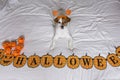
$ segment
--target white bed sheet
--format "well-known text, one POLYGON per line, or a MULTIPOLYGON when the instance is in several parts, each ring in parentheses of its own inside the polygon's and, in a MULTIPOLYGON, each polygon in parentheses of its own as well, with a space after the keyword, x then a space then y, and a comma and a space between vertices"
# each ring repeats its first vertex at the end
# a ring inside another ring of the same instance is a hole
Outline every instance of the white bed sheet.
MULTIPOLYGON (((53 30, 52 23, 53 17, 51 13, 53 9, 57 9, 61 7, 65 9, 69 9, 68 8, 72 10, 72 14, 70 16, 71 20, 69 29, 71 33, 73 38, 74 48, 78 48, 74 51, 74 53, 80 57, 86 54, 86 53, 92 57, 97 56, 100 52, 102 56, 106 57, 109 51, 110 52, 115 52, 115 50, 114 46, 119 46, 120 44, 120 0, 0 0, 0 44, 5 40, 10 40, 18 38, 21 34, 25 36, 25 46, 23 51, 25 55, 29 56, 35 53, 39 55, 40 56, 44 55, 48 52, 53 56, 57 55, 61 52, 67 57, 73 53, 66 48, 67 47, 62 44, 66 44, 66 41, 60 40, 57 43, 56 49, 52 51, 49 51, 49 45, 50 45, 53 34, 53 30)), ((80 67, 76 69, 69 69, 66 65, 65 67, 60 69, 56 68, 53 66, 49 68, 44 68, 40 66, 36 68, 32 69, 27 67, 27 65, 26 65, 22 68, 15 68, 12 64, 9 66, 5 67, 0 65, 0 80, 120 80, 120 68, 118 67, 112 67, 108 64, 106 70, 104 70, 100 71, 93 67, 92 69, 87 70, 80 67)), ((2 47, 1 44, 0 47, 2 47)))

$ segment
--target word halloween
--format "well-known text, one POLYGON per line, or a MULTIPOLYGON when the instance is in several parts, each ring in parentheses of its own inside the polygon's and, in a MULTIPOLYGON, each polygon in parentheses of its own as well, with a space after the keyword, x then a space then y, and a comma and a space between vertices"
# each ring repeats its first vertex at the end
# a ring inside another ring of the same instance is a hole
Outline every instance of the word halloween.
POLYGON ((72 54, 74 55, 67 56, 69 57, 67 58, 61 54, 54 57, 49 54, 44 55, 41 57, 40 57, 37 55, 36 54, 32 55, 31 56, 27 58, 24 54, 18 55, 20 56, 13 56, 12 54, 6 55, 4 54, 4 50, 2 49, 0 49, 0 64, 4 66, 8 66, 9 65, 13 62, 13 66, 17 68, 21 68, 22 67, 27 63, 28 67, 33 68, 35 68, 39 66, 40 64, 43 67, 47 68, 52 66, 53 65, 57 68, 61 68, 65 67, 66 64, 69 68, 74 69, 78 68, 80 66, 85 69, 91 69, 94 65, 95 67, 96 68, 100 70, 102 70, 106 69, 107 65, 107 61, 111 66, 116 67, 120 66, 120 57, 119 59, 120 53, 120 47, 117 47, 116 50, 116 54, 112 54, 114 53, 110 54, 110 52, 107 57, 108 58, 104 58, 104 57, 99 55, 93 58, 87 55, 83 56, 80 58, 76 55, 72 54))

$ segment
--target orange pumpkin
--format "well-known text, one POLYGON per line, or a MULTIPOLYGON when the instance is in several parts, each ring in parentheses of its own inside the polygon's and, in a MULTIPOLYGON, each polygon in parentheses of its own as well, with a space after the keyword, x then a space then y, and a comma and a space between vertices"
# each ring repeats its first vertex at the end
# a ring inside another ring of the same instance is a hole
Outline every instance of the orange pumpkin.
POLYGON ((23 44, 19 44, 15 46, 17 47, 14 49, 19 50, 21 51, 23 49, 24 45, 23 44))
POLYGON ((18 50, 14 50, 12 53, 12 55, 16 57, 16 56, 20 56, 20 51, 18 50))
POLYGON ((87 56, 82 56, 80 60, 81 67, 86 68, 84 69, 89 69, 93 67, 93 62, 92 57, 85 55, 87 56))
POLYGON ((13 56, 11 55, 4 55, 0 62, 2 64, 0 65, 7 66, 11 64, 13 60, 13 56))
POLYGON ((53 62, 53 57, 51 55, 47 54, 48 55, 43 55, 41 58, 41 66, 43 67, 47 67, 45 68, 52 66, 53 62))
POLYGON ((11 47, 15 47, 17 44, 17 42, 15 41, 11 41, 11 47))
POLYGON ((11 53, 11 48, 7 47, 9 48, 5 48, 4 50, 6 55, 10 55, 11 53))
POLYGON ((4 49, 0 49, 0 60, 4 55, 4 49))
POLYGON ((93 61, 94 61, 94 64, 95 68, 100 69, 98 70, 102 70, 106 69, 107 65, 106 59, 102 56, 98 55, 100 56, 96 56, 93 61))
POLYGON ((20 36, 18 39, 18 43, 20 44, 24 44, 25 39, 24 36, 20 36))
POLYGON ((28 63, 27 61, 28 67, 33 68, 38 67, 40 64, 40 57, 37 55, 35 54, 33 55, 28 58, 28 63))
POLYGON ((119 45, 116 49, 116 53, 119 57, 120 55, 120 47, 119 45))
POLYGON ((107 57, 108 62, 111 66, 116 67, 120 66, 120 59, 117 55, 116 57, 116 54, 112 53, 113 54, 109 54, 107 57))
POLYGON ((13 61, 13 66, 17 68, 21 68, 22 67, 26 64, 27 60, 27 58, 23 53, 22 55, 15 57, 13 61))
POLYGON ((10 41, 4 41, 2 44, 3 48, 5 49, 9 47, 10 49, 11 47, 10 41))
POLYGON ((67 60, 67 66, 70 68, 75 69, 79 67, 79 60, 78 56, 77 56, 73 54, 74 55, 70 55, 67 60))
POLYGON ((66 64, 67 60, 66 62, 66 57, 61 54, 56 56, 55 55, 54 62, 54 66, 58 68, 63 68, 66 64))

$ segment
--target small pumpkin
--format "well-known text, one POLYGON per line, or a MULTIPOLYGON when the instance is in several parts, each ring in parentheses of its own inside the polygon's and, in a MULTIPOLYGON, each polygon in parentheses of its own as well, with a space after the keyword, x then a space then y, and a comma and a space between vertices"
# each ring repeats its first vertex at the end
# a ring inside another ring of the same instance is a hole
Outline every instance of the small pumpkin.
POLYGON ((12 51, 12 55, 15 56, 13 57, 20 56, 20 50, 16 50, 16 49, 12 51))
POLYGON ((106 69, 107 65, 106 59, 103 57, 99 55, 100 56, 96 56, 94 59, 94 65, 97 69, 102 70, 106 69))
POLYGON ((38 67, 40 63, 40 57, 39 56, 35 54, 36 55, 33 55, 28 58, 28 63, 27 61, 28 67, 33 68, 38 67))
POLYGON ((18 43, 20 44, 24 44, 25 38, 24 36, 20 36, 18 39, 18 43))
POLYGON ((4 49, 0 49, 0 60, 4 55, 4 49))
POLYGON ((86 68, 84 69, 89 69, 93 67, 93 61, 91 57, 86 55, 87 56, 82 56, 80 60, 81 67, 86 68))
POLYGON ((7 47, 9 48, 5 48, 4 51, 5 55, 10 55, 11 53, 11 48, 7 47))
POLYGON ((7 48, 11 48, 11 44, 10 41, 6 41, 8 40, 4 41, 2 44, 2 46, 5 50, 7 48))
POLYGON ((12 49, 14 47, 16 47, 17 43, 14 39, 12 42, 11 40, 11 45, 12 49))
POLYGON ((48 55, 43 55, 41 58, 41 66, 43 67, 47 67, 45 68, 52 66, 53 62, 53 57, 51 55, 47 54, 48 55))
POLYGON ((120 47, 119 45, 116 49, 116 53, 119 57, 120 55, 120 47))
POLYGON ((69 56, 67 60, 67 66, 70 68, 74 69, 79 67, 79 60, 78 56, 77 56, 73 54, 74 55, 69 56))
POLYGON ((108 63, 114 67, 116 67, 120 66, 120 60, 118 56, 115 55, 117 54, 111 53, 113 54, 109 54, 107 57, 108 63))
POLYGON ((13 66, 17 68, 21 68, 22 67, 26 64, 27 58, 23 53, 22 55, 18 56, 15 57, 13 61, 13 66))
POLYGON ((15 49, 18 50, 22 51, 21 50, 23 49, 24 45, 23 44, 19 44, 17 45, 16 45, 15 49))
POLYGON ((13 56, 11 55, 4 55, 3 58, 2 58, 0 63, 2 64, 0 65, 7 66, 11 64, 13 60, 13 56))
POLYGON ((66 64, 66 60, 65 55, 64 57, 61 53, 60 55, 55 56, 54 61, 54 66, 58 68, 63 68, 66 64))

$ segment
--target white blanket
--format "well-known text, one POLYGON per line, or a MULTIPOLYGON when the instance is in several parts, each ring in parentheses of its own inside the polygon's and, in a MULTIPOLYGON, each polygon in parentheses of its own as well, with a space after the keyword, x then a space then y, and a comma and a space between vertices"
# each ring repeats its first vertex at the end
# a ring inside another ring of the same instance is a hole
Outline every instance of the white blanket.
MULTIPOLYGON (((61 7, 65 9, 69 9, 68 8, 72 10, 72 14, 70 16, 71 20, 69 29, 71 34, 72 34, 73 39, 74 47, 75 48, 74 53, 80 57, 86 54, 86 53, 94 58, 96 56, 100 53, 102 56, 106 57, 108 53, 109 52, 114 54, 115 50, 114 46, 120 46, 120 0, 0 0, 0 48, 2 48, 1 44, 5 40, 12 40, 17 38, 21 35, 25 35, 25 46, 23 50, 21 51, 25 53, 25 55, 29 56, 35 53, 39 55, 40 56, 44 55, 48 52, 53 56, 57 55, 61 52, 67 57, 73 53, 73 52, 69 51, 63 44, 66 44, 66 41, 62 40, 58 40, 55 50, 49 52, 49 48, 53 34, 53 18, 52 13, 51 15, 52 10, 57 9, 61 7)), ((66 66, 65 67, 60 69, 56 68, 53 66, 49 68, 44 68, 40 66, 36 68, 32 69, 27 67, 27 65, 21 68, 15 68, 12 64, 6 67, 0 65, 0 80, 120 80, 120 68, 118 67, 112 67, 108 64, 106 69, 100 71, 93 67, 92 69, 87 70, 80 67, 76 69, 71 69, 66 66)))

